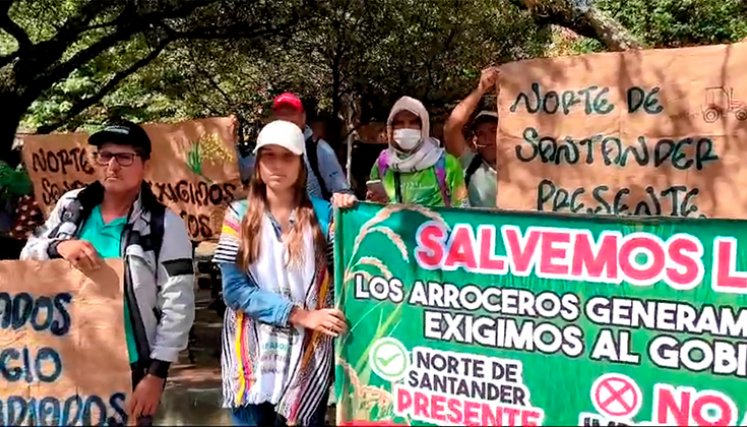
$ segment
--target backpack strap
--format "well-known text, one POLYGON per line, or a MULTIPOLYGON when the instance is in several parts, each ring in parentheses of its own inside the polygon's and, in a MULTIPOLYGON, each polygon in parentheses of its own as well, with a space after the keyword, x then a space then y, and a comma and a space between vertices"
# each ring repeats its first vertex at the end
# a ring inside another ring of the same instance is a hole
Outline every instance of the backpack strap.
POLYGON ((468 188, 471 178, 483 162, 482 158, 479 154, 475 154, 468 166, 465 172, 465 184, 468 188))
POLYGON ((327 274, 332 274, 334 271, 334 248, 333 237, 330 232, 332 225, 334 211, 331 204, 325 200, 311 197, 311 201, 313 210, 319 224, 322 232, 326 240, 326 253, 325 253, 327 264, 327 274))
MULTIPOLYGON (((435 171, 438 184, 445 206, 450 207, 451 203, 450 191, 446 182, 446 155, 444 152, 439 158, 435 166, 435 171)), ((388 151, 384 150, 377 160, 377 165, 379 173, 379 178, 383 180, 386 173, 389 167, 388 151)), ((399 174, 395 174, 395 190, 397 193, 397 203, 402 203, 399 174)))
POLYGON ((59 214, 60 221, 55 228, 50 231, 48 235, 51 238, 55 238, 59 237, 60 233, 64 229, 66 237, 72 237, 79 234, 83 224, 91 213, 91 209, 86 209, 79 199, 77 197, 62 208, 59 214), (66 224, 73 224, 74 235, 67 234, 73 230, 66 224))
POLYGON ((325 182, 321 175, 319 168, 318 160, 318 156, 317 145, 313 140, 313 135, 310 135, 305 141, 306 155, 310 166, 319 183, 322 193, 323 198, 330 199, 331 195, 328 190, 325 182))
POLYGON ((387 172, 389 168, 389 161, 388 150, 384 149, 379 156, 377 160, 377 166, 379 174, 379 179, 383 181, 384 177, 387 172))
MULTIPOLYGON (((388 171, 389 167, 389 155, 387 149, 383 150, 377 160, 377 165, 379 173, 379 179, 383 181, 384 177, 388 171)), ((399 204, 403 203, 403 199, 401 189, 401 176, 400 172, 395 170, 393 174, 395 191, 395 202, 399 204)))
POLYGON ((451 207, 451 199, 450 194, 446 180, 446 156, 444 152, 439 158, 435 166, 435 171, 438 183, 439 188, 441 192, 442 198, 446 207, 451 207))
MULTIPOLYGON (((150 237, 153 247, 155 258, 156 266, 158 266, 161 248, 163 243, 164 231, 165 206, 159 203, 151 207, 150 232, 150 237)), ((158 271, 158 267, 156 267, 156 274, 158 271)))
POLYGON ((321 230, 325 237, 329 237, 329 230, 332 219, 333 211, 330 203, 325 200, 320 199, 311 197, 311 201, 313 210, 321 229, 321 230))

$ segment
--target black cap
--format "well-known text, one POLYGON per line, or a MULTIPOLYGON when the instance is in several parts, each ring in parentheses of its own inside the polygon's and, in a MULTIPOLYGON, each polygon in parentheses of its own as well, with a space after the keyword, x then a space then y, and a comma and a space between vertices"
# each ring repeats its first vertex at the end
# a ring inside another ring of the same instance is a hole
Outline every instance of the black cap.
POLYGON ((487 111, 483 110, 474 118, 471 124, 471 128, 474 130, 480 125, 484 123, 498 123, 498 117, 497 113, 491 111, 487 111))
POLYGON ((105 128, 95 133, 88 138, 88 144, 98 147, 105 144, 110 143, 118 145, 128 145, 133 147, 145 159, 150 158, 151 150, 151 142, 147 134, 143 128, 137 124, 127 121, 119 121, 106 125, 105 128))

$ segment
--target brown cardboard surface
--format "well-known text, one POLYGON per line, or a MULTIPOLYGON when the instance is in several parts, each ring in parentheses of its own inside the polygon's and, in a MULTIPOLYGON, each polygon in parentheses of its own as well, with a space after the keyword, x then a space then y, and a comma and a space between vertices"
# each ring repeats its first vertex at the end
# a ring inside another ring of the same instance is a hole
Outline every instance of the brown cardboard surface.
POLYGON ((0 268, 0 314, 0 340, 5 368, 0 376, 0 415, 10 425, 92 425, 111 417, 121 420, 125 410, 125 400, 132 390, 130 369, 124 331, 122 260, 108 260, 105 266, 88 276, 75 269, 65 260, 50 261, 0 261, 0 268), (32 412, 43 418, 32 419, 32 412))
POLYGON ((498 207, 502 209, 604 214, 744 218, 747 211, 747 167, 743 166, 747 142, 747 43, 690 48, 634 51, 521 61, 501 66, 499 106, 498 161, 498 207), (537 92, 543 101, 538 103, 537 92))
MULTIPOLYGON (((235 147, 236 137, 235 121, 231 118, 209 118, 173 124, 149 124, 143 126, 151 139, 153 149, 147 179, 158 199, 183 218, 193 241, 216 239, 219 235, 224 211, 240 187, 239 173, 235 147)), ((67 134, 25 135, 22 155, 33 183, 36 198, 43 212, 48 215, 61 195, 72 189, 82 187, 96 179, 95 169, 89 162, 86 149, 88 135, 84 133, 65 133, 67 134)))

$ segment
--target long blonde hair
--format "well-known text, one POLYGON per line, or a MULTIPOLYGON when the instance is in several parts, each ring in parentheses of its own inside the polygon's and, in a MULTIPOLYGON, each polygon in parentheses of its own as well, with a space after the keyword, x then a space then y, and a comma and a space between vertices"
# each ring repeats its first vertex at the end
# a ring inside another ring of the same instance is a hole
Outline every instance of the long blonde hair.
MULTIPOLYGON (((301 166, 298 177, 292 188, 294 192, 294 205, 295 221, 292 225, 290 230, 284 238, 285 245, 287 250, 286 266, 300 266, 309 254, 304 254, 304 231, 310 226, 314 243, 314 259, 316 263, 326 262, 326 238, 323 234, 306 191, 306 180, 307 174, 305 163, 301 157, 300 162, 301 166)), ((240 244, 237 261, 239 267, 245 270, 259 259, 262 220, 267 208, 267 186, 262 180, 260 172, 260 165, 263 149, 257 155, 253 176, 249 185, 248 206, 246 214, 242 220, 240 232, 240 244)))

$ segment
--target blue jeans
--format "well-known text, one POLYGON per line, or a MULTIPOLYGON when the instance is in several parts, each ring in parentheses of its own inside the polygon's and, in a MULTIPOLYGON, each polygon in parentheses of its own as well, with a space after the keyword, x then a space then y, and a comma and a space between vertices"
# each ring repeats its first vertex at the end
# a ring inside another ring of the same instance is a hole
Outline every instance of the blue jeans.
MULTIPOLYGON (((276 413, 273 405, 269 403, 254 405, 248 405, 243 407, 230 409, 231 415, 232 425, 237 426, 286 427, 286 420, 281 416, 276 413)), ((325 395, 320 406, 316 411, 309 424, 300 427, 309 427, 324 426, 328 397, 325 395)))

